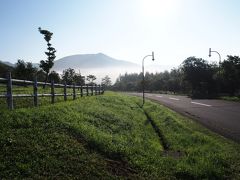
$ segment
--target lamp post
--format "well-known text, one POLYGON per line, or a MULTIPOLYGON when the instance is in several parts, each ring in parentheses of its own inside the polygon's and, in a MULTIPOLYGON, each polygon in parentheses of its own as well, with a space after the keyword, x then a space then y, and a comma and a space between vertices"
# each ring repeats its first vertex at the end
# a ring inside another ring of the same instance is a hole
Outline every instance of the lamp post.
POLYGON ((145 58, 152 56, 150 57, 152 57, 152 61, 154 61, 154 53, 153 51, 151 55, 147 55, 143 58, 142 63, 142 74, 143 78, 142 76, 143 80, 142 84, 143 92, 142 90, 143 95, 142 93, 143 101, 142 107, 144 105, 145 101, 145 84, 144 80, 145 82, 144 69, 144 62, 145 58))
MULTIPOLYGON (((211 53, 213 52, 218 54, 219 58, 218 68, 218 72, 217 75, 218 73, 218 78, 220 78, 220 69, 221 57, 220 53, 216 51, 212 51, 210 47, 209 50, 209 57, 211 57, 211 53)), ((220 90, 219 80, 217 81, 218 87, 217 86, 218 90, 217 88, 219 94, 220 90)))

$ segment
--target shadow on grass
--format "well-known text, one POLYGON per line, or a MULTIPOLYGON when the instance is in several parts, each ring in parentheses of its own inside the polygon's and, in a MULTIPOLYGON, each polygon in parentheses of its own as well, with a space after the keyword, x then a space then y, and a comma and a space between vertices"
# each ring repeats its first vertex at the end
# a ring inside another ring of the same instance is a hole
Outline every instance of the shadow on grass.
POLYGON ((109 173, 110 173, 115 176, 125 177, 132 178, 137 178, 138 176, 138 172, 130 166, 126 160, 124 160, 124 155, 120 153, 104 151, 103 147, 100 146, 93 141, 87 141, 82 134, 80 134, 77 130, 72 127, 68 126, 65 124, 61 124, 60 127, 61 131, 74 138, 83 145, 85 149, 92 153, 97 153, 104 157, 106 162, 109 173))

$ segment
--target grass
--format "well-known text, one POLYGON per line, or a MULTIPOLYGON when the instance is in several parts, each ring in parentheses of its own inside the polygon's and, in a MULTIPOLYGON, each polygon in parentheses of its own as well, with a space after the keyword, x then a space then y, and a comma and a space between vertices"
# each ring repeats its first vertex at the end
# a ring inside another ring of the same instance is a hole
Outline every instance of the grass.
MULTIPOLYGON (((27 97, 29 98, 21 97, 14 97, 13 100, 13 104, 14 108, 33 107, 34 107, 34 104, 33 97, 27 97)), ((12 90, 12 94, 16 95, 19 94, 26 94, 33 95, 33 87, 31 86, 20 86, 14 85, 12 90)), ((51 103, 51 97, 39 97, 38 100, 38 106, 47 105, 51 103)), ((43 86, 38 86, 38 94, 51 94, 51 88, 48 86, 47 85, 44 89, 43 86)), ((0 98, 0 109, 7 109, 7 105, 6 98, 0 98)), ((6 90, 6 85, 2 84, 0 84, 0 95, 3 95, 7 93, 6 90)), ((63 88, 56 88, 55 86, 54 90, 56 94, 63 94, 64 92, 63 88)), ((64 97, 62 96, 56 96, 55 98, 55 102, 60 102, 64 101, 64 97)), ((67 88, 67 93, 71 94, 73 92, 72 88, 67 88)), ((72 96, 68 96, 67 98, 68 100, 72 100, 73 98, 72 96)), ((78 88, 76 88, 76 93, 80 93, 80 89, 78 88)), ((86 94, 86 90, 84 88, 83 93, 86 94)), ((91 89, 89 89, 89 95, 91 95, 91 89)), ((79 96, 81 95, 76 95, 79 96)))
POLYGON ((182 116, 162 106, 147 100, 143 109, 140 105, 141 99, 115 93, 108 93, 101 96, 84 97, 77 100, 57 103, 36 108, 22 108, 11 111, 5 110, 0 110, 0 178, 53 178, 57 179, 62 178, 114 179, 119 178, 143 179, 238 179, 240 175, 240 145, 226 139, 213 133, 189 119, 182 116))
POLYGON ((229 101, 233 101, 240 102, 240 96, 223 96, 221 97, 220 98, 220 99, 229 101))

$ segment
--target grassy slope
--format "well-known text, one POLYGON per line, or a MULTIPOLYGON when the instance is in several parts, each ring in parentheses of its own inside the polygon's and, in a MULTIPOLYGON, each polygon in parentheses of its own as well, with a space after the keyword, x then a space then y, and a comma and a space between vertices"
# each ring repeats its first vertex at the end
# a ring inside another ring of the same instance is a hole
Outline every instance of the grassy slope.
POLYGON ((169 147, 168 152, 173 155, 175 151, 181 154, 180 161, 177 161, 174 167, 174 170, 176 177, 187 179, 198 178, 202 179, 207 178, 213 179, 230 178, 240 178, 240 158, 237 156, 240 151, 240 146, 235 144, 224 138, 211 132, 198 124, 187 118, 183 117, 176 113, 160 105, 153 103, 149 103, 145 106, 145 110, 149 114, 150 118, 154 120, 157 126, 161 131, 164 136, 169 147))
POLYGON ((179 115, 160 105, 147 101, 146 105, 143 110, 139 105, 141 101, 135 97, 130 97, 113 93, 109 93, 103 96, 85 97, 78 100, 60 103, 53 105, 44 106, 37 108, 26 109, 26 108, 11 111, 0 111, 0 178, 26 177, 41 178, 45 177, 60 178, 58 177, 69 178, 73 177, 106 178, 126 177, 135 178, 190 178, 239 178, 240 164, 240 146, 212 133, 186 118, 179 115))

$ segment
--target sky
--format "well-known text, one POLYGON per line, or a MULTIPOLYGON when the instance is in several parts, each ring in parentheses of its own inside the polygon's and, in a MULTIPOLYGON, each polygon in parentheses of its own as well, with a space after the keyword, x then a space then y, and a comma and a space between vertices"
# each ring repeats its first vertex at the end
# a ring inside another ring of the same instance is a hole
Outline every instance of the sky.
POLYGON ((218 54, 212 54, 211 58, 208 57, 208 50, 210 47, 221 54, 223 60, 228 55, 239 55, 240 49, 240 0, 37 0, 0 0, 0 60, 15 63, 19 58, 29 62, 37 63, 41 60, 46 58, 44 52, 47 47, 42 35, 38 31, 38 27, 52 31, 53 35, 51 43, 57 49, 56 60, 66 56, 77 54, 94 54, 100 52, 117 59, 125 60, 141 64, 143 57, 154 51, 156 60, 152 63, 151 58, 145 60, 145 63, 150 65, 179 66, 188 56, 195 56, 210 61, 219 61, 218 54))

